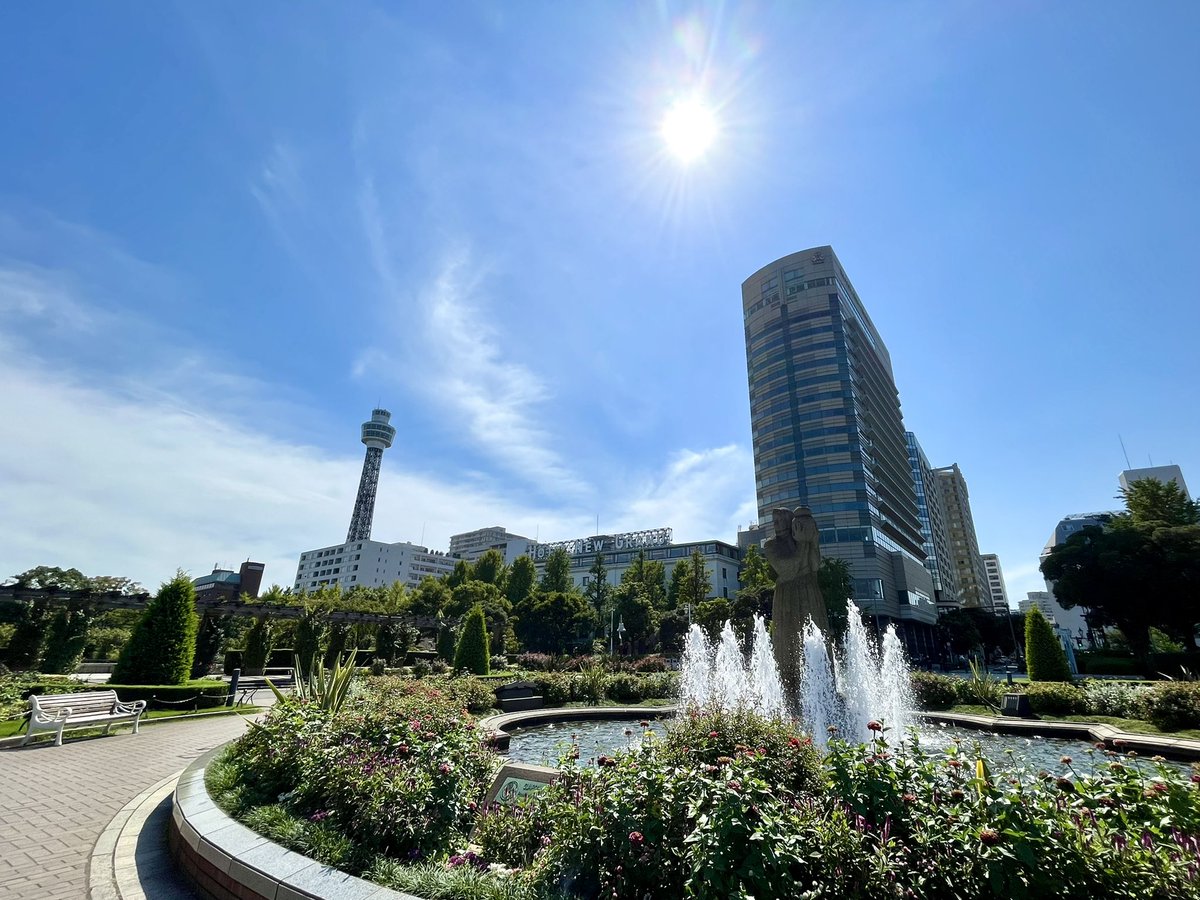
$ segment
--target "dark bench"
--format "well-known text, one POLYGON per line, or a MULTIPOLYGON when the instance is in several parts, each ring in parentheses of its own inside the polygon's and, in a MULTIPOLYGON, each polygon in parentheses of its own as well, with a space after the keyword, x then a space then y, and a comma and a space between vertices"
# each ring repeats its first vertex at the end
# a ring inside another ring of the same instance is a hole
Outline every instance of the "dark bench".
POLYGON ((538 686, 533 681, 521 680, 503 686, 495 690, 498 706, 503 712, 511 712, 542 708, 544 706, 543 697, 537 693, 538 686))

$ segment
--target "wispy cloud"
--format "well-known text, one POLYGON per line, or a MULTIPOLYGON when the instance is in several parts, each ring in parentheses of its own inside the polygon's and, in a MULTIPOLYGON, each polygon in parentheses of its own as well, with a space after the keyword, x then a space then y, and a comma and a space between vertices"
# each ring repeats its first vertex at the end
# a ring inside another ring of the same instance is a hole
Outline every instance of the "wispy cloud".
POLYGON ((461 243, 447 249, 432 277, 417 291, 404 290, 397 272, 388 231, 373 184, 368 179, 363 186, 360 204, 363 228, 388 321, 397 323, 388 340, 400 353, 378 345, 368 348, 354 361, 353 372, 358 377, 381 375, 404 383, 455 420, 477 453, 498 463, 508 474, 573 500, 587 494, 589 486, 570 470, 552 446, 551 431, 538 424, 537 413, 545 413, 550 395, 543 380, 527 366, 504 355, 505 338, 493 320, 485 287, 490 267, 461 243))

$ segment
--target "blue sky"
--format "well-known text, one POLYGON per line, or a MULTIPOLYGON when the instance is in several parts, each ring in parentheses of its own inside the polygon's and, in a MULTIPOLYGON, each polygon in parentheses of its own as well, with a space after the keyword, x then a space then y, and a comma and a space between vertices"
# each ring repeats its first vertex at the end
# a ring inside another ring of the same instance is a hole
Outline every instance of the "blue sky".
POLYGON ((290 583, 298 551, 339 541, 349 520, 361 457, 356 428, 378 401, 391 410, 400 435, 385 459, 373 536, 444 547, 451 533, 491 524, 552 540, 614 530, 673 525, 678 538, 733 537, 755 514, 739 283, 765 263, 803 247, 832 243, 890 349, 906 421, 936 466, 958 461, 968 480, 982 551, 999 553, 1013 599, 1039 587, 1036 556, 1061 515, 1113 507, 1123 438, 1135 465, 1175 462, 1200 483, 1200 434, 1196 424, 1200 198, 1196 4, 1156 3, 1152 16, 1112 3, 614 3, 296 4, 269 3, 9 5, 0 10, 0 473, 0 576, 46 562, 158 583, 180 566, 197 574, 250 556, 268 562, 267 579, 290 583), (709 152, 686 167, 665 152, 658 127, 671 102, 698 91, 716 111, 721 131, 709 152))

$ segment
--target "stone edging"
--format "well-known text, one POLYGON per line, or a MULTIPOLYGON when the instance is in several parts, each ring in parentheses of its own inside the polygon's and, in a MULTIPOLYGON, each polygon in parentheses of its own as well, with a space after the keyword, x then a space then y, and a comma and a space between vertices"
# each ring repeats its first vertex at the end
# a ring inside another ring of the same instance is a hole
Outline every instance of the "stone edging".
POLYGON ((1132 750, 1143 755, 1156 755, 1184 761, 1200 760, 1200 741, 1152 734, 1124 732, 1104 724, 1080 722, 1059 722, 1008 717, 995 717, 969 714, 937 712, 921 712, 920 717, 924 720, 980 730, 992 731, 1003 734, 1047 737, 1102 742, 1112 749, 1116 740, 1125 742, 1121 749, 1132 750))
POLYGON ((160 811, 165 803, 169 803, 175 784, 181 773, 177 772, 141 792, 124 806, 105 827, 95 842, 87 866, 89 900, 146 900, 147 888, 156 896, 169 896, 177 884, 166 851, 165 841, 148 852, 139 846, 140 834, 157 817, 166 818, 160 811))
POLYGON ((626 720, 658 718, 674 715, 679 707, 673 706, 651 707, 554 707, 505 713, 481 719, 478 726, 488 737, 493 747, 502 751, 507 750, 511 736, 507 729, 570 721, 604 719, 626 720))
POLYGON ((391 890, 348 874, 286 849, 238 823, 217 807, 207 792, 204 780, 206 765, 227 745, 223 745, 198 758, 184 770, 175 787, 173 812, 168 829, 168 843, 177 867, 200 897, 210 900, 316 900, 321 897, 341 900, 422 900, 412 895, 391 890))

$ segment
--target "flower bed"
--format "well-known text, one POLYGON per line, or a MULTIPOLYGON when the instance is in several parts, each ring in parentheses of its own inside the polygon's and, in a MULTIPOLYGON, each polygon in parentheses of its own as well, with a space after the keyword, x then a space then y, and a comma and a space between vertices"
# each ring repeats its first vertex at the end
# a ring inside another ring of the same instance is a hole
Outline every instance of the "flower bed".
POLYGON ((981 763, 965 743, 932 753, 917 745, 890 746, 882 726, 867 746, 833 742, 823 758, 795 726, 746 714, 694 714, 673 720, 665 737, 582 768, 566 759, 558 782, 512 807, 478 808, 495 766, 458 701, 430 682, 380 678, 333 716, 301 703, 285 702, 209 770, 209 788, 220 803, 246 823, 292 849, 394 888, 430 897, 541 900, 552 897, 888 897, 1200 897, 1200 779, 1160 766, 1133 767, 1112 751, 1089 750, 1043 774, 981 763))

